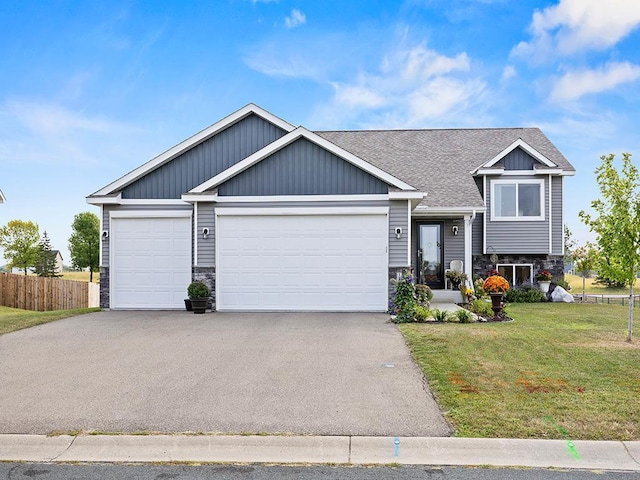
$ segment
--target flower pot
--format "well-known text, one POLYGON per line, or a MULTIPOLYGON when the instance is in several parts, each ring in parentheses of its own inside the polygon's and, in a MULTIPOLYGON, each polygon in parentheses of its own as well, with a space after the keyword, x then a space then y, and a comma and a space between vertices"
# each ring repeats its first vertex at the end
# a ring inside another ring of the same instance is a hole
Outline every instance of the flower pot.
POLYGON ((192 306, 194 314, 204 314, 206 310, 208 302, 208 298, 204 297, 200 298, 192 298, 191 301, 192 306))
POLYGON ((492 309, 494 313, 494 316, 498 316, 502 311, 503 309, 503 305, 502 301, 503 297, 503 293, 491 293, 492 309))
POLYGON ((546 294, 549 290, 551 281, 539 281, 538 283, 541 291, 546 294))
POLYGON ((192 303, 190 299, 186 299, 184 300, 185 304, 186 311, 193 311, 192 303))

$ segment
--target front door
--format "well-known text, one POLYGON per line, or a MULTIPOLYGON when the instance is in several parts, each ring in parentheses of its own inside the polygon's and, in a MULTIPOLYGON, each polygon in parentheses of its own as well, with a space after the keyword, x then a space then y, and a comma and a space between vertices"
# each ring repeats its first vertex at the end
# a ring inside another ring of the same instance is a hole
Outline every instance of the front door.
POLYGON ((417 263, 418 269, 417 276, 418 283, 427 285, 433 289, 444 289, 443 248, 443 223, 418 223, 418 240, 417 263))

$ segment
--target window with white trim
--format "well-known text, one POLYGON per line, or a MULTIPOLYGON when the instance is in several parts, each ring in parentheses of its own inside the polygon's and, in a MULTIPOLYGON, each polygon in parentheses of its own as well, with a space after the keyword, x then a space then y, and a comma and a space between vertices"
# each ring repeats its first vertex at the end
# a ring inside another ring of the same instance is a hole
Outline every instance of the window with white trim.
POLYGON ((504 277, 508 281, 510 285, 515 287, 525 285, 531 285, 533 282, 533 264, 498 264, 497 269, 500 275, 504 277))
POLYGON ((492 180, 491 185, 492 191, 491 195, 492 211, 492 220, 544 220, 544 180, 492 180))

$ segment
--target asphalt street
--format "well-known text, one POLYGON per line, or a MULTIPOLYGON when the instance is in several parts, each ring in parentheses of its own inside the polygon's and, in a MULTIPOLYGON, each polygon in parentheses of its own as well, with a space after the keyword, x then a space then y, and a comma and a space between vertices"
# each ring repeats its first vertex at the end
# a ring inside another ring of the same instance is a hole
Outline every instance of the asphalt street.
POLYGON ((640 479, 640 473, 634 472, 597 471, 578 470, 562 471, 555 469, 480 468, 411 466, 391 467, 387 466, 351 467, 327 466, 275 466, 253 465, 137 465, 101 464, 73 465, 57 464, 0 463, 0 479, 11 480, 33 478, 40 480, 82 480, 91 479, 112 480, 119 479, 140 480, 157 479, 194 480, 214 479, 223 480, 356 480, 383 479, 406 480, 600 480, 631 480, 640 479))
POLYGON ((162 432, 287 433, 325 435, 447 436, 451 433, 396 327, 383 314, 290 313, 246 314, 109 311, 75 317, 0 336, 0 433, 46 434, 52 432, 94 431, 107 432, 162 432))

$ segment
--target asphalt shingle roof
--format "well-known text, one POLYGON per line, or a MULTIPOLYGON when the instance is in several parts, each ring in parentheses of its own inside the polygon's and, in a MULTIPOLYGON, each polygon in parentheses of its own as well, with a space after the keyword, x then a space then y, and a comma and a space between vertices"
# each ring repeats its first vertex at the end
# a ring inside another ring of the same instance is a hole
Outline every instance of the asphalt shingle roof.
POLYGON ((318 135, 411 185, 428 195, 420 205, 432 207, 483 207, 484 204, 471 172, 492 159, 519 138, 564 170, 574 171, 573 167, 567 160, 538 128, 490 128, 484 129, 381 130, 349 131, 316 131, 318 135))

